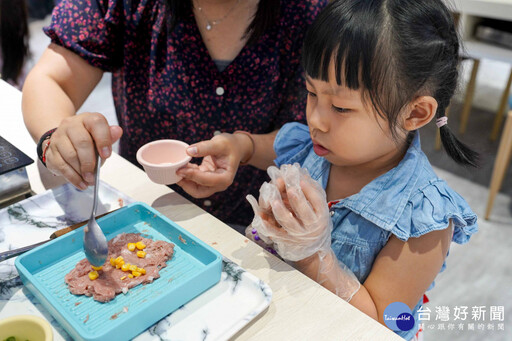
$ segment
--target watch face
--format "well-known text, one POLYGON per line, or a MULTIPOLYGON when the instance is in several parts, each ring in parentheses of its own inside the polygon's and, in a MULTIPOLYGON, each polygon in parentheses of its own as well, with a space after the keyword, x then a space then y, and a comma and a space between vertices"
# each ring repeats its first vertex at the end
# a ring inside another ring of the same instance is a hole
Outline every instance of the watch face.
POLYGON ((0 135, 0 175, 19 168, 24 167, 34 162, 31 158, 15 147, 3 138, 0 135))

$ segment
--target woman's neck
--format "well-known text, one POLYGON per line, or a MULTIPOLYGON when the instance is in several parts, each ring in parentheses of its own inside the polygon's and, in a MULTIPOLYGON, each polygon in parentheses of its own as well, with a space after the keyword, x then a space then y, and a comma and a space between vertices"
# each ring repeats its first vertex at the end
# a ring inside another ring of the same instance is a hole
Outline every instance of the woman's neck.
POLYGON ((345 198, 357 193, 365 186, 376 178, 397 166, 403 158, 407 150, 408 144, 396 149, 392 152, 372 161, 362 164, 346 166, 331 165, 328 182, 326 190, 327 200, 331 201, 345 198))
POLYGON ((256 12, 258 4, 258 0, 234 0, 228 1, 220 0, 218 1, 194 0, 194 15, 200 32, 205 45, 212 59, 231 61, 237 56, 245 45, 248 38, 245 33, 256 12))

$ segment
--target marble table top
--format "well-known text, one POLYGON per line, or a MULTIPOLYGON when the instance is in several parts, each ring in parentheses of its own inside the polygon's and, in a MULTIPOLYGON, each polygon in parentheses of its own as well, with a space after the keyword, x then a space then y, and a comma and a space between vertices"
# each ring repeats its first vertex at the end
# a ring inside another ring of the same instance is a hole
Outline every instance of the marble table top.
MULTIPOLYGON (((232 336, 267 308, 272 298, 272 291, 268 285, 226 258, 223 258, 223 270, 220 282, 202 294, 156 323, 138 336, 134 340, 223 340, 232 336)), ((0 209, 0 252, 10 250, 46 240, 56 230, 88 219, 92 203, 92 188, 81 192, 69 184, 65 184, 7 207, 0 209)), ((0 319, 15 314, 34 314, 46 318, 53 327, 55 340, 72 340, 69 335, 50 314, 46 308, 24 287, 14 265, 15 257, 0 263, 0 307, 0 319)), ((100 187, 97 215, 108 212, 135 201, 103 181, 100 187)))

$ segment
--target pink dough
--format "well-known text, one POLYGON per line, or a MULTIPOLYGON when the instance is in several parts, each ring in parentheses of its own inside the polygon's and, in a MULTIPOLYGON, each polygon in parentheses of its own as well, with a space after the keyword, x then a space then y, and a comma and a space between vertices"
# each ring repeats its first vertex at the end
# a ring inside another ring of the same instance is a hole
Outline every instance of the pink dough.
POLYGON ((116 294, 125 293, 130 289, 142 283, 150 283, 154 280, 160 277, 159 270, 166 266, 166 262, 172 258, 174 250, 174 244, 163 241, 154 241, 150 239, 144 238, 139 234, 131 233, 127 234, 123 233, 108 242, 109 254, 102 270, 98 271, 99 277, 92 281, 88 276, 89 272, 92 271, 90 263, 85 259, 79 261, 74 269, 65 276, 65 280, 71 293, 77 295, 93 296, 94 300, 101 302, 107 302, 115 298, 116 294), (125 262, 135 265, 146 270, 146 274, 132 278, 127 277, 130 271, 124 272, 109 263, 110 258, 116 258, 121 255, 125 262), (137 249, 133 251, 128 250, 127 243, 134 243, 141 241, 147 246, 144 250, 146 254, 145 258, 139 258, 136 253, 137 249), (123 276, 127 276, 124 280, 120 280, 123 276))

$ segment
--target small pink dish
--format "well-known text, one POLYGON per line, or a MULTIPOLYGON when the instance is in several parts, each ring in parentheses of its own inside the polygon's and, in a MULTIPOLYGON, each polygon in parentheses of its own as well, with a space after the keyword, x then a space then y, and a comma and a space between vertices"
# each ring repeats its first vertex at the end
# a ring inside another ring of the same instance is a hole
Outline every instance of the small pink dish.
POLYGON ((159 140, 148 143, 141 147, 137 152, 136 156, 137 160, 143 167, 149 178, 154 182, 160 184, 174 184, 180 181, 183 177, 176 175, 176 171, 188 163, 191 159, 191 157, 187 155, 186 150, 189 145, 186 143, 181 141, 168 139, 170 140, 159 140))

